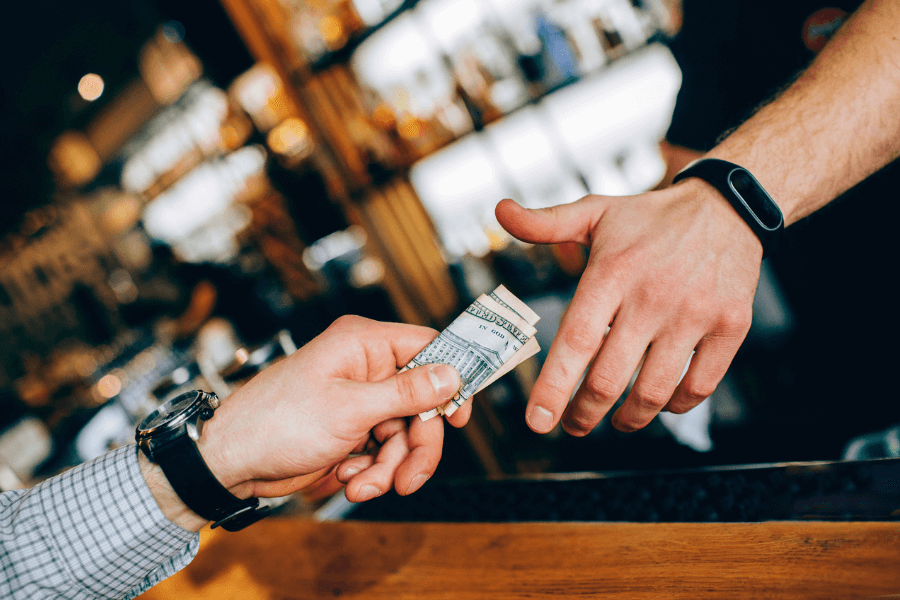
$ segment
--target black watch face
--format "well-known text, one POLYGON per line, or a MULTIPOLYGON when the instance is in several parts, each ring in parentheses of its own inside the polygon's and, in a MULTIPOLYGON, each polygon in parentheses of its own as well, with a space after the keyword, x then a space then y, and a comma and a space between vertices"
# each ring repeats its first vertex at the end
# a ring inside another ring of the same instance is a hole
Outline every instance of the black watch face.
POLYGON ((149 431, 167 423, 191 407, 199 396, 199 392, 195 391, 191 391, 180 395, 162 404, 153 412, 145 418, 139 426, 139 430, 144 431, 149 431))

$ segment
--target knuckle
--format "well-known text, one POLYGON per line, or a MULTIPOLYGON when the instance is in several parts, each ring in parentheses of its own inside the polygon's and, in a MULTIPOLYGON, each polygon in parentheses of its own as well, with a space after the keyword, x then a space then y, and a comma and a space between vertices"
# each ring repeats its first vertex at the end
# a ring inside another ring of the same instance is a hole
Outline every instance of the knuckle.
POLYGON ((643 428, 647 423, 647 421, 640 418, 633 414, 618 414, 614 420, 614 425, 617 429, 625 431, 634 431, 643 428))
POLYGON ((667 409, 670 413, 677 414, 684 414, 690 411, 695 405, 685 402, 677 402, 669 405, 667 409))
POLYGON ((752 319, 752 307, 736 303, 723 308, 719 317, 719 325, 726 331, 734 333, 741 332, 745 333, 749 330, 752 319))
POLYGON ((712 395, 716 387, 715 385, 707 382, 691 382, 686 387, 683 396, 693 406, 697 405, 712 395))
POLYGON ((585 379, 585 387, 590 394, 594 397, 606 401, 615 400, 622 394, 625 386, 616 381, 615 378, 603 373, 592 373, 585 379))
MULTIPOLYGON (((602 270, 606 281, 611 282, 620 293, 624 293, 629 287, 629 283, 634 279, 635 274, 634 261, 627 252, 618 254, 614 257, 607 259, 602 265, 602 270)), ((650 293, 642 286, 632 289, 631 293, 637 295, 638 303, 642 300, 644 295, 650 293)))
POLYGON ((395 383, 397 390, 397 396, 403 404, 411 406, 418 404, 418 400, 421 398, 422 394, 417 383, 417 378, 412 376, 412 372, 408 372, 395 377, 395 383))
POLYGON ((343 315, 339 317, 332 323, 331 328, 338 330, 343 330, 354 329, 360 326, 366 319, 356 315, 343 315))
POLYGON ((656 383, 646 383, 635 387, 633 391, 634 399, 640 406, 657 410, 657 411, 667 404, 671 396, 671 392, 666 386, 662 386, 656 383))
POLYGON ((659 300, 660 292, 655 284, 643 285, 631 291, 631 300, 635 305, 646 312, 653 312, 655 308, 660 304, 659 300))
POLYGON ((686 324, 694 325, 695 324, 701 324, 705 327, 710 321, 710 307, 705 303, 701 301, 691 302, 683 302, 680 307, 681 320, 686 324))
POLYGON ((572 394, 572 388, 568 386, 562 378, 558 377, 549 377, 540 382, 540 388, 536 385, 535 390, 543 400, 544 406, 565 406, 572 394))
POLYGON ((593 354, 596 350, 598 346, 598 341, 592 333, 591 329, 587 323, 580 322, 576 322, 571 324, 562 334, 564 344, 573 351, 578 354, 593 354))
POLYGON ((572 430, 582 432, 589 432, 596 426, 600 419, 595 419, 583 414, 576 414, 566 417, 565 422, 566 428, 572 430))

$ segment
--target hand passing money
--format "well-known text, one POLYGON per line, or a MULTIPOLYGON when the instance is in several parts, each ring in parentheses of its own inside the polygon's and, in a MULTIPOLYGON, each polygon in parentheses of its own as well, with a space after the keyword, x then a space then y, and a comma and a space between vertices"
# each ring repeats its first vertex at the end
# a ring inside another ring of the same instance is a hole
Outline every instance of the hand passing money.
POLYGON ((451 415, 470 398, 523 361, 537 353, 540 348, 534 337, 538 315, 502 285, 489 295, 482 295, 474 302, 409 363, 402 371, 425 364, 442 363, 455 367, 462 380, 460 391, 445 405, 420 414, 423 421, 438 415, 451 415))

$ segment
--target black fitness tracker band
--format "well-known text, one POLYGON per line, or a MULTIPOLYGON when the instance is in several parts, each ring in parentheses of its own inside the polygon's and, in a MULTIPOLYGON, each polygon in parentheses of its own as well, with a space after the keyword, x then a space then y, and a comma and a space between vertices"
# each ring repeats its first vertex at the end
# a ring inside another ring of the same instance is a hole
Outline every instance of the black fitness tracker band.
POLYGON ((763 248, 763 258, 770 255, 777 247, 784 232, 784 219, 781 210, 764 188, 749 171, 735 164, 719 159, 707 158, 692 162, 675 176, 673 184, 689 177, 696 177, 702 179, 716 188, 729 202, 761 241, 763 248))
POLYGON ((269 507, 260 507, 258 498, 240 499, 233 495, 218 481, 205 462, 196 444, 202 431, 203 423, 211 418, 220 401, 214 394, 196 390, 178 396, 164 403, 138 425, 136 438, 139 447, 151 461, 159 465, 176 494, 189 508, 202 517, 213 522, 212 528, 220 526, 229 531, 237 531, 267 516, 269 507))

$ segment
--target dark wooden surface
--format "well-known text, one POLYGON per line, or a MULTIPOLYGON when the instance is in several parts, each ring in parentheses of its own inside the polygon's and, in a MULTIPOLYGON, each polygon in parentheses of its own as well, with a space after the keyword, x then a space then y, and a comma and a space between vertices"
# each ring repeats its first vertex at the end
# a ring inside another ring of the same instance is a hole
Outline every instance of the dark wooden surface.
POLYGON ((388 524, 354 522, 316 523, 305 520, 269 519, 238 533, 203 530, 199 554, 188 568, 144 594, 142 599, 273 599, 342 598, 393 599, 618 598, 900 598, 900 523, 779 522, 748 524, 635 524, 607 523, 436 524, 430 523, 388 524))

